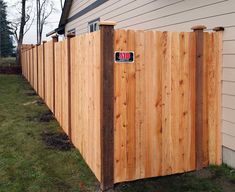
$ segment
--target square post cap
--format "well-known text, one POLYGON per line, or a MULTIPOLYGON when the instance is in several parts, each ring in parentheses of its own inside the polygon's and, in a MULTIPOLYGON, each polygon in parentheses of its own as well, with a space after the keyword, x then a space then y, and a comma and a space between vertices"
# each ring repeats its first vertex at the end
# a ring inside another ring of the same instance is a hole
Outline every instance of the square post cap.
POLYGON ((116 24, 116 22, 112 21, 100 21, 99 26, 115 26, 116 24))
POLYGON ((203 30, 207 29, 207 27, 203 25, 195 25, 197 26, 193 26, 191 29, 195 31, 199 30, 203 30))
POLYGON ((67 36, 67 38, 71 38, 75 37, 75 34, 73 33, 68 33, 67 36))
POLYGON ((213 28, 213 31, 217 32, 222 31, 226 30, 224 29, 226 28, 220 26, 218 27, 213 28))

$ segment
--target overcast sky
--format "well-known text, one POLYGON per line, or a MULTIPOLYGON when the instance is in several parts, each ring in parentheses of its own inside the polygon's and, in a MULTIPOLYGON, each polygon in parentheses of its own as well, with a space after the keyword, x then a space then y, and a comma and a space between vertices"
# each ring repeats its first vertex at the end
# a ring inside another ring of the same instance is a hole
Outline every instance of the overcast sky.
MULTIPOLYGON (((47 21, 48 21, 48 23, 44 28, 42 38, 44 40, 48 40, 48 38, 46 38, 46 33, 47 33, 58 27, 59 19, 60 21, 61 11, 60 0, 53 0, 56 8, 56 11, 52 14, 50 16, 47 21)), ((36 44, 37 37, 36 36, 36 18, 35 20, 29 31, 27 32, 24 38, 24 44, 36 44)), ((15 7, 12 6, 19 0, 10 0, 6 1, 6 0, 4 1, 7 2, 8 8, 8 16, 9 20, 14 19, 15 15, 16 15, 15 11, 15 7)), ((30 0, 32 1, 35 6, 36 4, 36 0, 30 0)))

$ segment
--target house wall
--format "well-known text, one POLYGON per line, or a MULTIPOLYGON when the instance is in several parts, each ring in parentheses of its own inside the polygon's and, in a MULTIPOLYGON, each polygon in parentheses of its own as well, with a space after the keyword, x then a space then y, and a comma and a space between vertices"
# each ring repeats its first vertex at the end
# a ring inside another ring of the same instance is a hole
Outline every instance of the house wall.
MULTIPOLYGON (((88 22, 100 17, 101 20, 111 20, 117 22, 116 29, 122 28, 127 29, 157 30, 161 31, 165 30, 170 31, 190 31, 191 27, 198 24, 206 25, 209 31, 215 27, 220 26, 226 27, 223 38, 223 57, 222 80, 222 115, 221 120, 222 128, 223 150, 223 156, 224 162, 231 166, 235 167, 234 163, 231 163, 235 156, 235 18, 235 0, 150 0, 108 0, 108 1, 99 6, 66 25, 66 31, 76 28, 76 33, 80 34, 88 32, 88 22)), ((78 12, 95 2, 95 0, 74 0, 70 13, 69 18, 78 12)))

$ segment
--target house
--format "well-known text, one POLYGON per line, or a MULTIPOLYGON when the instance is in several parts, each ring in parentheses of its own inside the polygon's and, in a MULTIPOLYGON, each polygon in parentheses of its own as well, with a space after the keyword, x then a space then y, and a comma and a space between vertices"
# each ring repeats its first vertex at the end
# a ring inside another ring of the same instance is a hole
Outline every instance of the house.
POLYGON ((53 33, 64 34, 73 33, 77 35, 99 30, 99 21, 110 20, 117 22, 116 29, 132 29, 168 31, 190 31, 192 26, 198 25, 198 24, 207 26, 208 31, 218 26, 223 26, 225 29, 223 37, 223 65, 221 70, 222 76, 222 114, 221 119, 222 129, 223 161, 230 166, 235 167, 235 18, 235 0, 148 0, 65 0, 65 4, 58 28, 48 35, 53 33))

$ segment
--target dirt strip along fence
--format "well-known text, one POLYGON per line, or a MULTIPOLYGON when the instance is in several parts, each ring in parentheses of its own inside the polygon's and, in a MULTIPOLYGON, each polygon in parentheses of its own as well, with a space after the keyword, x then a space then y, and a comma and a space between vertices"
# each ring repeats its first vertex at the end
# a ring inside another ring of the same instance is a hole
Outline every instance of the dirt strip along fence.
POLYGON ((221 110, 221 88, 222 32, 204 32, 202 28, 194 28, 194 32, 173 32, 114 30, 113 26, 101 25, 101 31, 68 38, 58 43, 56 37, 52 40, 22 51, 22 73, 49 107, 64 130, 69 136, 74 145, 78 148, 86 162, 101 183, 101 189, 111 188, 114 183, 179 173, 200 169, 211 164, 221 165, 221 124, 220 120, 221 110), (114 63, 114 51, 133 51, 135 55, 134 63, 114 63))

